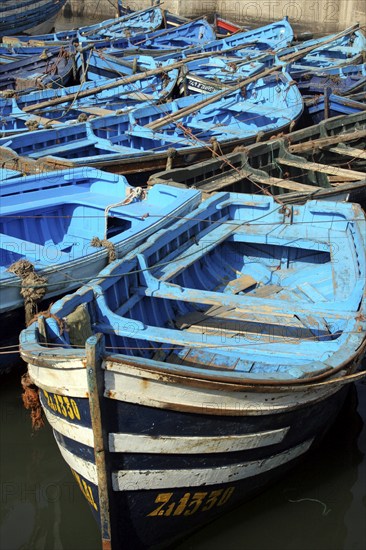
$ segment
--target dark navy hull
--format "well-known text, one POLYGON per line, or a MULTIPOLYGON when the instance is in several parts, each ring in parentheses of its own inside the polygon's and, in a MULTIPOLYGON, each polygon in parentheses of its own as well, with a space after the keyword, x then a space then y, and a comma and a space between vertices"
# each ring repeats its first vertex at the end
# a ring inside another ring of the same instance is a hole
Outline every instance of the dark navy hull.
MULTIPOLYGON (((194 485, 194 472, 203 469, 212 471, 241 464, 264 463, 271 456, 284 456, 305 443, 304 450, 317 444, 334 420, 342 405, 348 389, 348 385, 326 400, 287 413, 255 416, 220 417, 159 409, 105 399, 105 414, 108 425, 107 432, 140 435, 148 435, 158 439, 164 436, 203 437, 220 435, 223 439, 234 435, 257 434, 275 430, 288 430, 283 440, 271 445, 229 453, 171 454, 133 453, 109 452, 109 466, 111 473, 123 470, 137 471, 149 471, 166 470, 169 476, 174 471, 191 472, 192 484, 172 488, 136 489, 131 484, 131 490, 114 490, 111 497, 113 535, 117 548, 144 548, 166 546, 187 535, 194 530, 249 498, 282 475, 298 462, 303 452, 276 466, 262 471, 239 480, 198 485, 194 485)), ((78 459, 94 464, 94 449, 60 433, 57 429, 57 420, 52 421, 49 416, 65 419, 65 411, 58 396, 48 393, 41 392, 42 406, 46 409, 59 447, 78 459)), ((74 476, 99 524, 98 486, 71 465, 74 476)), ((91 427, 88 399, 75 398, 70 410, 78 410, 80 419, 67 417, 69 423, 78 426, 91 427)))

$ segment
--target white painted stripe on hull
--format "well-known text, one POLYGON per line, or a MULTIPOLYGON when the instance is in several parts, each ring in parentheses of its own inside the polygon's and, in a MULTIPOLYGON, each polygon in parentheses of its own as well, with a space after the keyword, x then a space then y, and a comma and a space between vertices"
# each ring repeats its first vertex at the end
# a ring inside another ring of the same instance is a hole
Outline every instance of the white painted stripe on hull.
POLYGON ((182 487, 194 487, 218 484, 222 484, 239 481, 243 479, 256 476, 275 468, 292 460, 306 452, 309 448, 313 440, 313 438, 291 449, 265 459, 248 462, 215 468, 197 469, 163 470, 135 470, 112 472, 112 478, 113 488, 115 491, 132 490, 141 490, 168 489, 182 487))
MULTIPOLYGON (((280 429, 241 435, 210 436, 153 436, 123 433, 109 433, 109 448, 110 452, 173 454, 189 454, 212 453, 233 452, 257 448, 276 444, 282 442, 290 427, 280 429)), ((45 415, 52 428, 62 435, 87 446, 94 447, 94 441, 92 429, 87 427, 72 423, 51 413, 48 409, 44 408, 45 415)))
POLYGON ((290 427, 280 429, 243 435, 203 436, 170 436, 162 435, 153 437, 145 435, 139 435, 123 433, 113 433, 109 434, 109 448, 111 452, 146 453, 177 454, 189 454, 212 453, 233 452, 262 447, 279 443, 283 440, 290 427))
POLYGON ((75 423, 72 423, 55 415, 45 408, 44 409, 45 415, 51 427, 59 433, 71 439, 87 446, 94 447, 94 440, 93 433, 92 429, 84 426, 81 426, 75 423))
POLYGON ((240 391, 221 390, 197 387, 193 383, 189 385, 172 382, 164 375, 132 368, 126 365, 107 362, 105 376, 105 396, 121 401, 166 409, 183 410, 203 414, 229 415, 234 416, 277 414, 291 410, 322 400, 337 392, 343 384, 337 385, 313 387, 306 389, 299 388, 292 391, 283 391, 271 392, 270 390, 254 391, 247 389, 240 391))
MULTIPOLYGON (((229 465, 216 468, 196 469, 161 470, 122 470, 112 473, 112 483, 114 491, 135 490, 145 490, 166 489, 184 487, 194 487, 229 483, 256 476, 287 463, 305 453, 312 444, 313 438, 288 450, 261 460, 229 465)), ((66 449, 56 440, 63 458, 70 467, 89 481, 97 485, 97 473, 95 465, 81 458, 76 456, 66 449)))
POLYGON ((59 361, 55 362, 54 368, 46 367, 40 367, 36 365, 28 364, 28 370, 32 379, 37 386, 49 392, 74 397, 87 397, 88 395, 86 372, 86 368, 82 361, 76 359, 68 361, 66 360, 63 362, 59 361))
POLYGON ((56 438, 56 442, 65 461, 70 467, 82 476, 87 480, 97 485, 97 472, 95 464, 85 460, 75 455, 68 450, 63 447, 60 442, 56 438))

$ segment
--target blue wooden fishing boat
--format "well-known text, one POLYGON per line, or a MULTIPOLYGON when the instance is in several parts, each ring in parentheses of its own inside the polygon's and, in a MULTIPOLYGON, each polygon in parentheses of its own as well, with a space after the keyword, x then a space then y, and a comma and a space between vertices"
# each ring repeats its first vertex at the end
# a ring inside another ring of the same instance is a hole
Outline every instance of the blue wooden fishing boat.
MULTIPOLYGON (((246 51, 239 47, 243 45, 252 43, 256 43, 266 45, 268 49, 275 49, 284 48, 290 44, 294 38, 293 30, 289 22, 287 16, 283 19, 255 29, 245 30, 212 42, 204 46, 204 51, 218 51, 223 52, 227 50, 237 49, 237 56, 246 56, 246 51)), ((200 49, 192 48, 192 54, 200 49)))
POLYGON ((152 55, 138 55, 119 58, 113 55, 97 49, 89 51, 86 60, 84 56, 78 53, 76 57, 77 66, 80 72, 81 80, 91 80, 110 79, 125 76, 130 76, 139 72, 149 71, 169 64, 167 61, 162 62, 158 61, 152 55))
POLYGON ((200 90, 210 92, 220 89, 224 86, 229 86, 243 78, 257 66, 261 63, 268 67, 274 64, 281 65, 289 56, 299 53, 300 58, 287 65, 287 70, 296 81, 302 93, 323 93, 325 88, 329 87, 337 94, 341 95, 355 91, 362 91, 366 86, 366 73, 365 64, 338 66, 347 63, 351 63, 350 59, 359 60, 366 48, 366 40, 360 31, 355 31, 355 36, 350 33, 322 46, 320 41, 312 40, 305 42, 299 47, 292 47, 276 53, 268 51, 268 46, 255 44, 248 49, 232 51, 230 56, 218 56, 209 60, 203 59, 198 59, 188 62, 182 71, 182 77, 185 93, 193 93, 200 90), (247 57, 244 62, 240 56, 243 52, 247 57), (302 59, 301 51, 305 51, 302 59), (314 48, 310 53, 309 48, 314 48))
POLYGON ((86 82, 74 86, 33 91, 28 93, 15 94, 6 94, 13 97, 0 97, 0 136, 4 137, 36 129, 49 128, 56 125, 74 123, 92 117, 125 112, 138 106, 141 108, 145 102, 150 105, 168 98, 173 91, 178 77, 178 68, 145 77, 143 73, 131 83, 124 83, 124 79, 99 80, 86 82), (58 100, 57 106, 52 106, 58 100))
POLYGON ((192 61, 187 61, 180 70, 179 85, 180 95, 186 95, 192 93, 200 93, 204 92, 208 93, 220 90, 226 87, 233 86, 238 82, 263 71, 267 67, 273 66, 274 60, 274 56, 269 54, 260 56, 260 60, 254 60, 243 63, 236 57, 214 55, 208 58, 199 58, 192 61))
POLYGON ((27 56, 17 60, 0 66, 0 90, 20 90, 60 86, 66 85, 71 79, 75 65, 74 57, 75 53, 74 48, 70 47, 68 48, 52 48, 48 50, 44 50, 41 55, 27 56))
POLYGON ((341 115, 349 115, 355 113, 361 113, 366 111, 366 94, 364 94, 364 101, 356 101, 347 97, 339 96, 332 93, 330 89, 327 89, 324 94, 313 97, 309 97, 305 98, 305 105, 306 107, 305 112, 312 124, 316 124, 322 121, 322 120, 341 115))
POLYGON ((366 371, 356 372, 366 347, 366 289, 365 216, 360 207, 345 203, 309 201, 305 206, 282 206, 269 197, 222 193, 211 198, 179 222, 149 238, 145 244, 105 269, 98 278, 55 305, 21 334, 21 355, 28 364, 29 377, 24 380, 25 387, 32 382, 39 388, 40 401, 62 454, 101 527, 104 548, 151 548, 171 544, 246 499, 283 474, 320 441, 340 410, 349 384, 366 376, 366 371))
POLYGON ((113 65, 113 61, 118 61, 114 58, 120 58, 134 56, 138 58, 142 55, 152 55, 160 57, 164 55, 162 62, 171 62, 173 57, 173 53, 178 52, 174 57, 178 58, 183 56, 182 52, 199 44, 203 45, 212 42, 215 38, 215 34, 211 26, 207 23, 206 19, 201 19, 184 24, 181 26, 132 37, 109 41, 102 41, 84 45, 77 58, 79 68, 88 67, 89 74, 95 72, 94 62, 99 69, 109 70, 113 65), (105 55, 114 57, 111 59, 104 59, 105 55))
POLYGON ((1 257, 0 312, 5 313, 22 306, 23 301, 19 276, 30 274, 22 271, 25 261, 30 262, 37 276, 43 277, 44 299, 75 289, 83 282, 99 272, 108 263, 108 249, 116 257, 135 247, 148 236, 171 221, 169 216, 182 216, 196 206, 200 199, 200 192, 195 190, 174 189, 164 185, 147 193, 141 188, 132 188, 123 176, 113 175, 89 168, 61 171, 5 180, 0 187, 1 199, 1 257), (93 245, 94 237, 98 242, 93 245))
POLYGON ((244 91, 242 87, 237 90, 199 96, 189 96, 164 104, 135 109, 124 115, 99 117, 87 122, 61 128, 26 133, 18 136, 0 139, 0 146, 14 156, 19 155, 38 160, 50 167, 67 167, 86 164, 124 172, 139 171, 144 169, 165 167, 167 160, 174 158, 174 162, 183 163, 209 156, 218 152, 231 150, 235 145, 252 142, 258 139, 258 133, 264 137, 280 131, 286 131, 301 115, 303 108, 301 95, 287 74, 282 72, 253 78, 244 91))
POLYGON ((348 65, 338 68, 324 69, 320 71, 314 71, 301 73, 296 75, 297 84, 302 93, 307 94, 324 94, 326 89, 331 89, 332 93, 336 95, 346 95, 366 91, 366 63, 356 65, 348 65))
POLYGON ((1 0, 0 5, 0 36, 24 33, 30 34, 39 30, 41 25, 47 25, 50 30, 53 26, 54 22, 57 15, 66 2, 66 0, 21 0, 19 3, 12 0, 1 0))
POLYGON ((205 52, 218 51, 228 54, 233 52, 246 57, 255 57, 264 52, 285 46, 290 43, 293 37, 293 31, 287 19, 267 25, 263 27, 228 37, 216 41, 212 27, 204 19, 188 23, 175 29, 159 31, 140 37, 132 37, 128 40, 123 39, 106 43, 101 42, 94 45, 95 50, 91 53, 88 45, 83 52, 84 65, 89 65, 89 71, 93 71, 93 65, 96 59, 104 67, 109 64, 99 60, 98 49, 103 48, 102 56, 106 53, 118 57, 144 54, 157 56, 160 61, 170 62, 205 52))
POLYGON ((55 33, 35 35, 31 37, 19 35, 13 36, 9 39, 6 37, 3 41, 10 44, 23 43, 46 45, 51 45, 55 43, 67 43, 71 41, 83 41, 88 40, 92 41, 105 40, 110 40, 117 38, 154 31, 162 25, 163 19, 163 14, 159 7, 154 6, 148 8, 122 15, 121 17, 107 20, 91 25, 69 30, 61 31, 55 33))
POLYGON ((356 25, 343 32, 343 36, 337 35, 332 35, 306 41, 298 45, 287 48, 279 52, 278 56, 280 60, 286 59, 289 54, 304 52, 304 56, 297 61, 291 64, 290 72, 294 78, 307 72, 322 69, 333 69, 348 65, 356 65, 363 62, 363 56, 366 49, 366 38, 359 25, 356 25), (318 45, 318 47, 307 53, 306 50, 313 47, 314 45, 318 45))

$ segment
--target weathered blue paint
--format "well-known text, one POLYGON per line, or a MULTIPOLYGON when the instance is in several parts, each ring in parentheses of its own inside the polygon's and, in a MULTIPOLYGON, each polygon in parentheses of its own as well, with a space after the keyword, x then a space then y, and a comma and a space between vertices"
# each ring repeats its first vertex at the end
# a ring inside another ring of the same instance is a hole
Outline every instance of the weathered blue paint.
MULTIPOLYGON (((107 349, 100 373, 104 374, 103 428, 109 437, 109 460, 113 489, 110 494, 112 525, 119 538, 118 547, 141 548, 170 543, 242 501, 287 470, 307 449, 318 441, 334 419, 344 399, 348 383, 366 373, 353 374, 366 343, 365 300, 366 291, 365 216, 355 204, 310 201, 305 206, 283 207, 269 197, 221 193, 206 201, 180 221, 150 236, 145 243, 108 267, 94 281, 53 305, 50 312, 67 324, 69 315, 81 304, 88 309, 92 334, 104 333, 107 349), (247 435, 255 439, 238 450, 230 441, 247 435), (263 434, 280 431, 280 438, 260 444, 263 434), (187 446, 193 436, 204 446, 196 452, 187 446), (228 447, 223 453, 209 442, 217 438, 228 447), (131 436, 135 446, 123 448, 131 436)), ((62 332, 54 318, 43 319, 49 348, 42 344, 36 322, 21 333, 21 351, 41 388, 54 384, 54 392, 74 399, 79 411, 85 410, 87 402, 83 372, 86 350, 73 348, 67 330, 62 332), (69 385, 63 376, 67 364, 69 385), (80 384, 70 381, 77 374, 80 384), (53 383, 55 372, 61 383, 53 383)), ((80 413, 80 424, 62 417, 52 397, 48 403, 42 398, 66 463, 79 475, 78 482, 98 521, 98 503, 90 418, 80 413)))
POLYGON ((1 238, 1 271, 0 300, 2 313, 23 305, 19 291, 19 280, 14 274, 7 272, 7 268, 17 260, 26 259, 33 263, 37 272, 42 273, 49 281, 46 295, 54 296, 80 286, 80 282, 97 273, 107 263, 107 252, 105 248, 97 249, 91 246, 91 239, 96 236, 101 239, 108 238, 114 245, 117 256, 134 247, 151 233, 169 222, 169 216, 183 215, 196 206, 200 199, 200 192, 193 190, 187 190, 164 186, 151 190, 145 200, 143 194, 129 197, 133 190, 124 177, 88 168, 81 168, 76 170, 39 174, 22 178, 12 178, 3 182, 0 189, 2 217, 0 228, 1 238))
MULTIPOLYGON (((286 73, 274 73, 248 85, 245 93, 241 90, 230 93, 195 112, 182 116, 179 120, 179 125, 168 122, 156 131, 150 129, 147 125, 181 109, 194 106, 197 102, 197 96, 184 97, 162 105, 137 108, 124 115, 99 117, 87 122, 55 129, 37 131, 7 138, 0 139, 0 146, 10 148, 14 153, 36 159, 47 156, 56 161, 58 166, 62 166, 63 159, 70 161, 75 165, 122 165, 140 157, 139 162, 140 171, 145 158, 147 162, 160 157, 167 157, 172 148, 183 154, 198 153, 204 155, 211 154, 210 140, 215 139, 224 147, 231 147, 236 144, 254 141, 258 133, 269 134, 287 129, 291 123, 300 117, 303 107, 301 95, 286 73)), ((203 95, 202 102, 208 97, 203 95)))
MULTIPOLYGON (((83 27, 73 30, 59 31, 61 32, 33 36, 32 40, 40 41, 45 43, 77 41, 80 40, 102 40, 106 39, 110 40, 119 36, 139 34, 153 31, 160 27, 163 20, 162 11, 157 7, 149 7, 149 8, 128 14, 125 14, 118 18, 106 20, 96 24, 83 27)), ((29 37, 19 35, 12 38, 22 42, 27 42, 29 37)), ((6 32, 2 34, 15 34, 21 30, 15 27, 15 32, 6 32)))
POLYGON ((24 0, 15 3, 11 0, 2 0, 0 8, 0 37, 28 31, 44 22, 55 17, 67 0, 46 0, 40 1, 28 0, 24 0))
POLYGON ((42 56, 38 55, 31 56, 23 56, 19 59, 0 66, 0 90, 7 90, 11 89, 18 90, 30 89, 39 87, 40 85, 53 87, 66 85, 70 80, 73 72, 75 51, 73 46, 63 48, 62 52, 59 48, 50 48, 49 52, 44 52, 42 56))

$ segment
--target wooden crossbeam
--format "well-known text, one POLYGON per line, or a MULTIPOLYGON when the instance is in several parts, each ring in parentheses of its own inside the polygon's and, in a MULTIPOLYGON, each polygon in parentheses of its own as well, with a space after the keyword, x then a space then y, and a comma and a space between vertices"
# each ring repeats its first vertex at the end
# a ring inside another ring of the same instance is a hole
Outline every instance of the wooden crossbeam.
POLYGON ((306 152, 310 151, 314 149, 325 147, 335 144, 344 143, 349 141, 356 140, 366 137, 366 128, 361 130, 353 131, 338 135, 320 138, 288 146, 288 151, 292 153, 299 153, 306 152))
POLYGON ((300 168, 300 169, 309 170, 317 172, 324 173, 330 175, 338 176, 339 178, 343 177, 350 181, 353 179, 355 181, 361 180, 365 178, 365 173, 357 171, 341 168, 336 166, 324 165, 320 163, 311 162, 298 160, 294 160, 281 157, 278 157, 277 162, 283 165, 300 168))

